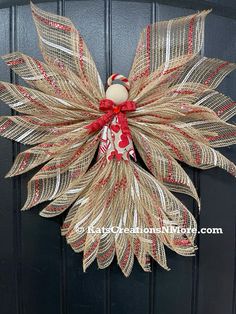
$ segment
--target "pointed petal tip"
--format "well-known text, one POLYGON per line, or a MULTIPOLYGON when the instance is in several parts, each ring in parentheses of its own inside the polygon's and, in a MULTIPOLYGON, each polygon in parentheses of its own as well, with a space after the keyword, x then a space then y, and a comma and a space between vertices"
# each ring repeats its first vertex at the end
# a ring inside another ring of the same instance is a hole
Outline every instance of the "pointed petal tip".
POLYGON ((11 169, 5 174, 5 178, 11 178, 18 175, 18 173, 14 172, 13 169, 11 169))
POLYGON ((39 7, 37 7, 35 3, 34 5, 34 2, 30 0, 30 5, 31 9, 37 9, 39 7))
POLYGON ((130 276, 130 273, 127 273, 123 272, 123 273, 126 279, 127 278, 130 276))
POLYGON ((11 170, 7 173, 6 174, 4 177, 5 178, 12 178, 21 174, 22 173, 17 173, 11 170))
POLYGON ((25 205, 19 210, 24 211, 25 211, 29 209, 29 207, 26 207, 25 205))
MULTIPOLYGON (((130 270, 127 272, 122 269, 121 270, 124 275, 126 279, 127 278, 130 276, 132 270, 130 270)), ((118 265, 120 268, 119 264, 118 265)))
MULTIPOLYGON (((169 271, 172 269, 170 268, 169 267, 166 263, 162 264, 164 263, 160 264, 159 262, 159 264, 164 270, 169 271)), ((157 260, 157 262, 158 262, 158 261, 157 260)))
POLYGON ((5 174, 4 178, 10 178, 14 176, 14 174, 12 170, 12 166, 11 169, 5 174))
POLYGON ((203 10, 200 10, 196 12, 198 13, 192 15, 200 16, 201 16, 201 15, 205 17, 212 12, 212 9, 207 9, 203 10))
POLYGON ((43 208, 43 210, 39 212, 39 216, 46 218, 50 218, 50 216, 47 211, 46 212, 43 208))
POLYGON ((86 273, 87 269, 88 265, 87 267, 83 261, 83 272, 86 273))
POLYGON ((1 58, 4 62, 5 60, 6 59, 12 54, 10 53, 2 55, 1 54, 1 58))
POLYGON ((206 15, 212 12, 213 9, 211 7, 210 9, 206 9, 199 12, 205 14, 206 14, 206 15))
POLYGON ((196 200, 199 211, 200 211, 201 204, 200 197, 199 199, 198 194, 195 199, 196 200))
POLYGON ((198 205, 198 210, 200 214, 201 211, 201 202, 199 202, 198 205))
POLYGON ((61 213, 55 213, 50 211, 45 208, 43 210, 39 212, 39 215, 42 217, 47 218, 51 218, 59 215, 61 213))
POLYGON ((26 199, 26 201, 22 208, 21 207, 21 211, 23 211, 28 210, 34 206, 35 205, 30 204, 26 199))
POLYGON ((13 52, 2 55, 1 54, 1 58, 4 62, 5 61, 10 58, 14 58, 15 55, 16 57, 16 54, 23 56, 23 53, 22 53, 18 51, 13 51, 13 52))

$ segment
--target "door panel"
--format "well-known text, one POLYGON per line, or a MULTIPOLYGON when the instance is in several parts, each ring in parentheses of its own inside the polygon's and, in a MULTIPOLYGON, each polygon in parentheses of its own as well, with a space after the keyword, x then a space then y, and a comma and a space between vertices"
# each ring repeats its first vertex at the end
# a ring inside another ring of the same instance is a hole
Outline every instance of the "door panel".
MULTIPOLYGON (((38 214, 42 206, 40 206, 31 210, 20 214, 19 236, 21 242, 20 253, 21 264, 19 290, 21 294, 21 304, 23 313, 30 314, 37 308, 38 313, 43 312, 47 309, 50 313, 54 311, 58 313, 60 310, 60 286, 61 278, 60 274, 61 268, 61 245, 60 232, 58 227, 58 223, 52 220, 40 219, 38 214)), ((31 11, 29 6, 24 5, 16 7, 12 15, 12 19, 15 19, 15 39, 13 43, 13 50, 19 50, 26 54, 42 60, 40 52, 38 48, 38 40, 37 35, 31 15, 31 11)), ((27 173, 13 180, 18 181, 19 205, 23 207, 26 197, 26 191, 27 183, 34 173, 27 173)), ((57 3, 40 4, 40 8, 56 13, 57 11, 57 3)), ((17 78, 15 82, 26 86, 23 80, 17 78)), ((18 149, 23 150, 26 148, 22 146, 18 149)), ((17 151, 19 145, 15 144, 17 151)))
MULTIPOLYGON (((2 306, 5 310, 5 313, 12 313, 6 309, 11 309, 12 312, 17 310, 17 297, 16 276, 17 260, 16 247, 17 245, 15 227, 17 216, 15 208, 16 203, 13 199, 13 181, 4 179, 4 177, 12 163, 13 157, 13 146, 11 142, 3 138, 0 145, 1 156, 0 177, 1 202, 0 209, 0 221, 1 225, 0 232, 1 243, 0 258, 1 271, 0 272, 0 291, 2 302, 2 306)), ((0 39, 1 43, 0 48, 0 54, 6 54, 10 48, 9 36, 10 30, 9 20, 10 10, 8 9, 2 9, 0 12, 1 29, 5 31, 0 31, 0 39)), ((0 66, 1 79, 9 82, 10 78, 9 72, 6 69, 5 65, 1 61, 0 66)), ((1 105, 1 115, 11 115, 11 110, 5 105, 1 105)))
MULTIPOLYGON (((231 313, 233 300, 235 280, 234 276, 235 260, 235 210, 236 206, 235 187, 235 179, 219 169, 212 169, 212 170, 200 173, 200 189, 202 205, 200 219, 200 227, 214 226, 223 228, 223 235, 209 235, 207 236, 201 235, 200 239, 199 262, 199 310, 201 314, 204 311, 208 312, 231 313), (222 293, 222 291, 227 291, 227 293, 222 293)), ((230 19, 223 17, 212 15, 207 19, 205 42, 205 55, 211 57, 235 62, 236 36, 236 20, 230 19)), ((235 81, 236 83, 236 73, 232 72, 222 83, 217 90, 229 95, 232 99, 236 99, 235 81)), ((236 147, 232 146, 227 148, 221 149, 224 155, 231 160, 236 162, 236 147)), ((230 122, 235 123, 235 118, 230 122)))
MULTIPOLYGON (((109 269, 99 271, 95 262, 84 275, 82 268, 82 254, 75 254, 60 235, 60 227, 63 217, 48 220, 37 215, 42 205, 24 213, 19 211, 25 200, 27 182, 33 173, 23 175, 17 179, 3 179, 17 153, 26 148, 5 139, 0 139, 0 193, 1 197, 0 212, 1 251, 0 256, 0 295, 3 299, 2 314, 36 314, 43 313, 80 314, 117 313, 127 314, 131 312, 138 314, 203 314, 207 313, 228 314, 235 314, 235 214, 236 200, 235 191, 235 180, 222 170, 214 169, 201 172, 185 166, 185 169, 193 180, 201 196, 202 205, 200 215, 195 202, 190 197, 177 195, 193 213, 201 227, 223 227, 223 235, 202 235, 197 237, 198 252, 195 258, 185 258, 167 250, 168 263, 171 271, 167 272, 159 267, 156 263, 152 263, 152 273, 144 273, 136 262, 129 279, 122 275, 115 260, 109 269)), ((169 1, 152 2, 148 1, 66 1, 38 1, 41 8, 70 17, 83 35, 94 58, 103 81, 112 71, 127 75, 131 66, 140 32, 145 25, 151 22, 169 19, 189 14, 195 11, 210 6, 208 1, 169 1)), ((31 56, 42 59, 38 48, 37 37, 31 16, 29 5, 22 5, 25 1, 0 1, 0 55, 15 50, 19 50, 31 56)), ((234 1, 215 0, 211 2, 214 11, 207 19, 204 52, 206 56, 224 59, 235 62, 236 42, 236 20, 232 18, 236 8, 234 1)), ((236 100, 236 72, 226 78, 218 89, 236 100)), ((0 67, 0 79, 23 84, 21 80, 8 71, 2 61, 0 67)), ((236 162, 236 147, 230 147, 222 150, 227 157, 236 162)), ((0 103, 0 115, 8 115, 12 113, 6 105, 0 103)))

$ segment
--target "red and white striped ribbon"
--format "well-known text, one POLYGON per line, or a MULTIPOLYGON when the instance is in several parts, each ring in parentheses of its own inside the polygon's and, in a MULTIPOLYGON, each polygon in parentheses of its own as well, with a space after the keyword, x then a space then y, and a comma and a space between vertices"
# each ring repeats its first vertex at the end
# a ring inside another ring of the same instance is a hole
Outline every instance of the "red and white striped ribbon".
POLYGON ((131 89, 130 88, 130 84, 127 78, 124 76, 120 74, 116 73, 113 74, 109 77, 107 81, 107 85, 110 86, 112 85, 113 81, 118 80, 123 82, 125 87, 126 87, 127 90, 131 89))

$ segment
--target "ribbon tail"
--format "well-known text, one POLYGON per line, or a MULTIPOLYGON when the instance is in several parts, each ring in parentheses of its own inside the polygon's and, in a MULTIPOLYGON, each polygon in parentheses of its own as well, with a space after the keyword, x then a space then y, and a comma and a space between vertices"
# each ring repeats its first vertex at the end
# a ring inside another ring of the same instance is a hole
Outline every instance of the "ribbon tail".
POLYGON ((131 138, 131 133, 128 125, 128 121, 125 113, 121 112, 120 111, 117 115, 118 121, 120 125, 123 135, 124 134, 130 138, 131 138))
POLYGON ((100 130, 107 124, 111 121, 114 116, 113 112, 107 112, 107 113, 100 117, 96 120, 89 124, 90 125, 85 126, 89 131, 89 133, 95 132, 100 130))

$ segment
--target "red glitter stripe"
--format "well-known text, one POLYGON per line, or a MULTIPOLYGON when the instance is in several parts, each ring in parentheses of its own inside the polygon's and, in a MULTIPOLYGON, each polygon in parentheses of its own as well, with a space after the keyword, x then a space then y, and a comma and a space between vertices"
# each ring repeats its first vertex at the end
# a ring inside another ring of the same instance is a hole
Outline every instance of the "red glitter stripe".
POLYGON ((51 205, 46 208, 47 212, 52 212, 56 213, 55 212, 59 213, 63 211, 67 208, 67 205, 64 205, 58 206, 51 205))
POLYGON ((56 22, 52 20, 50 20, 39 15, 34 11, 32 9, 32 13, 38 20, 47 25, 50 27, 51 27, 61 30, 68 32, 71 32, 72 31, 72 27, 64 25, 60 23, 56 22))
POLYGON ((145 161, 147 166, 151 173, 153 173, 154 169, 154 166, 152 160, 152 155, 150 151, 149 147, 145 139, 142 137, 144 152, 145 150, 145 158, 146 156, 145 161))
POLYGON ((45 148, 50 148, 54 146, 56 144, 52 143, 42 143, 38 145, 38 147, 45 148))
POLYGON ((79 59, 81 70, 86 81, 88 81, 87 78, 86 73, 85 75, 84 64, 84 59, 83 61, 84 51, 83 39, 79 34, 79 59))
POLYGON ((133 171, 136 179, 140 182, 140 177, 137 169, 135 168, 134 167, 133 171))
POLYGON ((204 84, 207 85, 209 85, 210 81, 220 72, 220 70, 229 64, 229 62, 225 62, 223 63, 217 67, 215 71, 211 73, 209 77, 205 80, 204 84))
POLYGON ((188 211, 184 206, 183 213, 183 228, 186 228, 187 227, 188 215, 188 211))
MULTIPOLYGON (((153 75, 152 81, 162 76, 162 75, 166 75, 171 73, 175 71, 181 67, 182 66, 176 66, 178 67, 171 68, 166 70, 159 73, 154 76, 153 75)), ((132 80, 135 81, 138 79, 143 77, 147 75, 147 70, 145 70, 145 71, 133 77, 132 80)), ((160 85, 164 83, 169 81, 169 80, 173 78, 175 79, 177 76, 176 74, 172 76, 171 77, 166 79, 166 80, 161 82, 160 85)), ((146 85, 144 83, 143 89, 147 84, 146 85)))
POLYGON ((151 31, 151 27, 152 26, 148 25, 146 31, 147 33, 146 38, 147 36, 146 41, 146 51, 147 63, 147 67, 145 73, 145 75, 149 75, 150 73, 150 65, 151 61, 150 56, 150 39, 151 31))
MULTIPOLYGON (((71 244, 72 247, 78 249, 84 244, 86 239, 86 235, 85 235, 82 237, 83 238, 72 243, 71 244)), ((67 233, 67 237, 70 235, 72 231, 71 231, 67 233)))
POLYGON ((31 100, 29 101, 37 106, 47 110, 48 112, 50 109, 48 107, 43 104, 38 102, 38 101, 31 97, 31 95, 21 86, 18 85, 16 86, 18 90, 19 90, 21 94, 29 100, 31 100))
POLYGON ((84 259, 88 258, 94 250, 95 250, 99 243, 99 242, 98 238, 91 246, 89 250, 87 250, 83 257, 84 257, 84 259))
MULTIPOLYGON (((182 66, 176 66, 178 67, 171 68, 166 70, 159 73, 154 76, 153 75, 152 81, 153 81, 162 76, 170 73, 175 71, 182 66)), ((176 74, 167 78, 159 83, 159 86, 173 79, 177 78, 177 74, 176 74)), ((144 77, 147 73, 147 70, 145 70, 145 71, 133 77, 132 80, 135 81, 139 78, 140 78, 144 77)), ((142 88, 140 90, 144 89, 149 83, 145 84, 143 84, 142 88)))
POLYGON ((47 74, 42 64, 42 63, 35 59, 36 60, 34 60, 41 73, 49 84, 53 87, 56 93, 60 94, 62 93, 60 89, 57 85, 54 79, 50 78, 47 74))
POLYGON ((6 62, 8 66, 14 66, 25 63, 25 60, 23 58, 19 58, 14 60, 8 61, 6 62))
MULTIPOLYGON (((157 241, 156 236, 155 234, 151 234, 150 237, 152 241, 152 253, 155 258, 157 258, 157 241)), ((151 217, 146 211, 146 214, 148 222, 150 228, 153 228, 153 224, 151 218, 151 217)))
POLYGON ((195 161, 197 165, 200 165, 201 163, 201 151, 199 145, 198 146, 195 142, 193 145, 193 147, 195 155, 195 161))
POLYGON ((24 170, 26 167, 28 163, 29 159, 31 155, 28 151, 27 153, 24 154, 24 157, 20 165, 19 170, 20 171, 24 170))
MULTIPOLYGON (((155 258, 157 258, 157 250, 158 252, 157 247, 157 242, 156 235, 154 234, 152 234, 150 235, 152 243, 151 245, 152 247, 152 253, 155 258)), ((150 224, 150 227, 153 228, 153 226, 154 225, 150 224)))
POLYGON ((187 95, 190 94, 194 94, 194 92, 190 90, 173 90, 173 93, 182 94, 186 95, 185 94, 187 95))
POLYGON ((151 173, 155 172, 154 171, 154 166, 152 160, 152 155, 150 151, 146 151, 145 153, 146 159, 146 164, 151 173))
POLYGON ((168 173, 166 178, 163 178, 163 181, 165 181, 173 183, 177 182, 173 179, 173 164, 170 158, 168 157, 170 156, 165 156, 167 159, 167 167, 168 173))
POLYGON ((159 85, 160 86, 166 84, 167 83, 171 84, 169 83, 178 77, 177 74, 173 74, 171 75, 165 79, 160 82, 159 85))
MULTIPOLYGON (((153 77, 152 81, 163 75, 165 75, 175 71, 182 66, 178 66, 173 68, 168 69, 165 71, 160 72, 160 73, 153 77)), ((149 75, 149 73, 146 68, 146 70, 141 73, 138 74, 132 78, 132 81, 136 81, 136 80, 145 76, 149 75)), ((164 82, 169 82, 167 81, 173 78, 175 78, 178 76, 175 76, 177 75, 173 76, 165 80, 164 82)), ((163 82, 159 83, 162 84, 163 84, 163 82)), ((143 88, 146 86, 145 84, 143 88)))
POLYGON ((182 155, 178 149, 172 142, 165 140, 163 140, 172 150, 176 155, 177 156, 179 160, 183 161, 184 159, 182 155))
POLYGON ((73 154, 71 158, 63 163, 50 166, 45 166, 41 168, 41 171, 50 171, 66 167, 69 164, 74 161, 74 159, 80 155, 83 151, 84 149, 81 148, 79 149, 73 154))
POLYGON ((193 16, 190 21, 189 25, 188 38, 188 54, 192 54, 193 50, 193 32, 194 24, 195 16, 193 16))
POLYGON ((37 178, 34 183, 35 183, 35 191, 33 200, 31 204, 30 204, 31 206, 36 204, 38 202, 40 194, 39 196, 39 181, 37 178))
POLYGON ((0 132, 3 132, 4 131, 13 124, 13 121, 9 119, 5 121, 1 127, 0 125, 0 132))
POLYGON ((182 135, 187 138, 191 140, 193 140, 193 138, 187 133, 181 129, 172 124, 169 124, 169 126, 177 131, 182 135))
POLYGON ((148 101, 140 103, 138 103, 138 106, 139 108, 144 106, 147 105, 151 104, 159 100, 160 98, 160 96, 159 96, 155 98, 151 101, 152 102, 148 101))
POLYGON ((178 67, 171 68, 161 72, 161 75, 165 75, 171 73, 180 68, 180 66, 176 66, 178 67))
MULTIPOLYGON (((133 117, 133 120, 141 122, 150 123, 150 119, 147 118, 147 119, 140 117, 133 117)), ((154 117, 155 117, 160 119, 169 121, 173 119, 172 118, 164 117, 158 116, 160 115, 151 114, 147 116, 154 117)), ((162 121, 162 123, 165 123, 165 121, 162 121)))
MULTIPOLYGON (((47 171, 54 170, 59 168, 63 168, 72 162, 80 155, 84 152, 86 148, 84 147, 83 146, 76 150, 75 152, 71 157, 70 159, 61 164, 58 164, 50 166, 45 166, 40 169, 43 171, 47 171)), ((94 144, 97 140, 98 137, 95 137, 93 141, 92 140, 90 144, 87 148, 88 148, 94 145, 94 144)))
POLYGON ((110 205, 111 201, 118 191, 120 191, 121 188, 123 188, 123 189, 127 187, 127 180, 124 176, 120 181, 117 181, 114 185, 114 187, 110 193, 107 198, 106 205, 108 207, 110 205))
POLYGON ((173 164, 170 158, 167 156, 168 164, 168 178, 172 178, 173 174, 173 164))
POLYGON ((183 246, 189 246, 191 244, 189 240, 187 239, 182 239, 180 240, 174 240, 174 244, 176 245, 183 246))
POLYGON ((236 132, 227 132, 229 133, 225 133, 221 135, 216 136, 206 137, 209 141, 215 141, 213 140, 221 139, 234 136, 236 135, 236 132))
POLYGON ((179 181, 174 179, 175 178, 169 177, 165 177, 167 178, 163 178, 163 182, 169 183, 176 184, 184 186, 188 186, 187 185, 179 181))
POLYGON ((126 248, 122 258, 119 264, 120 264, 120 265, 122 269, 125 268, 125 267, 127 264, 128 259, 130 255, 131 250, 131 246, 129 241, 128 240, 128 244, 126 248))
POLYGON ((225 111, 229 109, 236 104, 236 102, 232 102, 228 104, 227 104, 217 111, 217 115, 219 116, 225 112, 225 111))
POLYGON ((163 226, 163 215, 162 210, 158 205, 156 209, 159 219, 160 228, 164 227, 163 226))
MULTIPOLYGON (((70 140, 67 138, 63 138, 65 139, 61 139, 60 141, 53 143, 46 143, 48 142, 44 143, 38 144, 38 147, 43 148, 59 147, 59 148, 64 145, 70 143, 70 140)), ((50 152, 48 151, 47 151, 48 153, 50 152)))
POLYGON ((106 252, 99 255, 98 254, 98 258, 97 256, 98 260, 103 262, 107 260, 113 253, 115 249, 115 245, 114 244, 110 246, 110 247, 106 252))
POLYGON ((169 124, 169 126, 173 128, 181 134, 186 138, 190 140, 192 142, 193 146, 194 149, 196 154, 195 159, 196 164, 198 164, 199 165, 201 161, 201 153, 198 146, 194 141, 194 139, 190 136, 189 135, 189 134, 184 131, 173 125, 169 124))
POLYGON ((7 89, 5 85, 1 84, 0 85, 0 92, 3 92, 7 89))
POLYGON ((29 117, 31 116, 28 116, 24 117, 24 119, 25 121, 33 124, 39 126, 46 127, 67 126, 72 124, 71 122, 67 122, 51 123, 43 123, 38 121, 33 118, 29 117))
POLYGON ((140 238, 135 238, 134 241, 134 253, 136 256, 139 255, 141 244, 140 246, 141 243, 139 239, 140 238))
POLYGON ((133 75, 132 81, 135 81, 139 79, 149 75, 149 72, 147 70, 146 68, 146 70, 134 76, 133 75))
POLYGON ((188 112, 185 112, 186 116, 187 114, 202 113, 209 113, 209 111, 208 110, 200 109, 194 110, 194 109, 188 112))
POLYGON ((70 223, 64 223, 61 228, 62 229, 68 228, 70 225, 70 223))
POLYGON ((110 182, 111 176, 111 172, 108 176, 100 180, 99 181, 97 184, 97 186, 103 186, 107 184, 108 182, 109 180, 110 182))

